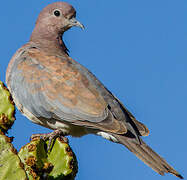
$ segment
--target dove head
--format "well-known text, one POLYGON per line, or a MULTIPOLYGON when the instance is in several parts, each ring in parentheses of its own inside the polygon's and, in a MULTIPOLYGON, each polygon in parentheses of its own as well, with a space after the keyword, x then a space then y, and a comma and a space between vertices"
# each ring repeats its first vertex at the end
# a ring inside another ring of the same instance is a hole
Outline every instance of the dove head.
POLYGON ((63 34, 63 33, 69 29, 74 26, 79 26, 77 27, 85 28, 84 27, 80 22, 75 19, 76 15, 76 12, 74 8, 69 4, 65 2, 56 2, 47 6, 43 9, 39 15, 35 25, 34 31, 32 33, 30 41, 39 43, 41 44, 42 42, 46 44, 46 40, 47 41, 55 41, 60 38, 63 34))

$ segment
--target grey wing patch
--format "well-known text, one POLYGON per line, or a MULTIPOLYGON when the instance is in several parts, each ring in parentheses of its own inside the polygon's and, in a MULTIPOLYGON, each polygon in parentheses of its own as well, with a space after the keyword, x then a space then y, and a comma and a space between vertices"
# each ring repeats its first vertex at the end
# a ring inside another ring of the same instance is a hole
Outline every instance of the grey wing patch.
POLYGON ((33 89, 36 89, 41 88, 42 85, 40 84, 28 84, 27 81, 26 83, 24 78, 21 74, 21 71, 15 70, 13 68, 12 72, 11 76, 12 76, 10 85, 11 87, 11 91, 14 96, 20 103, 23 106, 30 112, 35 116, 38 117, 52 118, 52 116, 53 116, 51 112, 47 110, 51 108, 49 104, 46 101, 44 97, 41 92, 36 93, 32 94, 29 92, 33 89), (45 103, 45 107, 44 105, 45 103))

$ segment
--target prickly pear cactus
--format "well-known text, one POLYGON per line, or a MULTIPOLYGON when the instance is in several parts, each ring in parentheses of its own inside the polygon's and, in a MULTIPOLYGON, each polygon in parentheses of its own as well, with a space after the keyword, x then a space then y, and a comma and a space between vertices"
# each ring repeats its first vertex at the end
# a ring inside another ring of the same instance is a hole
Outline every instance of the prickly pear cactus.
POLYGON ((46 142, 43 140, 39 138, 35 138, 29 143, 23 147, 21 149, 19 153, 18 154, 25 166, 25 169, 28 175, 29 179, 38 179, 36 180, 43 179, 50 179, 73 180, 77 172, 77 162, 73 152, 72 151, 68 144, 58 137, 54 143, 53 148, 48 152, 46 151, 48 142, 46 142))
POLYGON ((14 118, 15 110, 14 104, 13 102, 10 94, 8 90, 2 82, 0 80, 0 129, 4 132, 5 132, 9 129, 10 129, 13 123, 14 123, 15 117, 14 118))
POLYGON ((26 180, 27 178, 26 172, 25 172, 23 163, 21 161, 17 154, 17 152, 16 150, 11 143, 12 142, 12 138, 9 138, 6 136, 1 132, 0 133, 0 180, 26 180))

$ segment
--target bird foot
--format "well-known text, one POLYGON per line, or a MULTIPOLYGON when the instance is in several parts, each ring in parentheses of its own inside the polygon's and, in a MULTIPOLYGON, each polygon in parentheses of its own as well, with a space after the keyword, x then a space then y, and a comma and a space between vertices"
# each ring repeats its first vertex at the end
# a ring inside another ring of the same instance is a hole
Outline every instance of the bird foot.
POLYGON ((61 130, 56 130, 50 133, 38 134, 34 134, 31 136, 31 140, 35 139, 36 138, 40 138, 44 140, 45 141, 49 140, 47 148, 47 151, 49 151, 51 147, 52 143, 52 140, 54 143, 57 137, 58 137, 66 143, 68 143, 68 138, 65 137, 66 133, 65 135, 61 130))

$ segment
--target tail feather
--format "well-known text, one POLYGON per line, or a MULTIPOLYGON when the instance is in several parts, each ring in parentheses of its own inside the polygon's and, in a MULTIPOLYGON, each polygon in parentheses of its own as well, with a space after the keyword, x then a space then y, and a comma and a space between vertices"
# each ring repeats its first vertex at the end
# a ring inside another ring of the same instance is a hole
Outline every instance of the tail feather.
POLYGON ((161 175, 163 175, 166 173, 170 173, 180 178, 181 179, 183 179, 183 177, 172 167, 161 157, 149 147, 146 143, 141 140, 141 144, 139 144, 131 138, 124 136, 113 134, 113 135, 119 142, 119 143, 124 145, 140 159, 146 164, 150 167, 155 171, 161 175))

